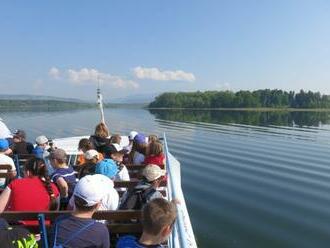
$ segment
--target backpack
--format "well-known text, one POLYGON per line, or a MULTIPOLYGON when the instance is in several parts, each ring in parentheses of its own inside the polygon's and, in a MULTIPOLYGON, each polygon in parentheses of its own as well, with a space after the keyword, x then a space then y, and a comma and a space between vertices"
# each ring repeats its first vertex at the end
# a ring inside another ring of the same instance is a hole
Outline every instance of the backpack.
POLYGON ((155 193, 156 191, 157 190, 152 187, 148 187, 150 188, 142 189, 138 189, 134 188, 127 191, 128 194, 125 200, 120 204, 119 209, 122 210, 131 210, 129 209, 136 210, 140 210, 147 202, 151 196, 151 195, 155 193))
POLYGON ((58 226, 60 222, 60 221, 57 222, 55 226, 55 232, 54 239, 53 248, 63 248, 72 240, 89 227, 96 223, 96 221, 94 220, 92 221, 75 232, 62 244, 57 244, 57 238, 58 226))

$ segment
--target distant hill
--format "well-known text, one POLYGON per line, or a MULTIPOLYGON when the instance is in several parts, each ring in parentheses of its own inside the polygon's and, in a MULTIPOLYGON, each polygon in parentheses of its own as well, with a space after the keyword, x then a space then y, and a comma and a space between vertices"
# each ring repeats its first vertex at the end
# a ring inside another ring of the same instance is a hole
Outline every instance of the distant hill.
POLYGON ((83 102, 85 103, 89 101, 84 101, 79 99, 73 98, 66 98, 50 96, 36 95, 27 95, 21 94, 17 95, 1 94, 0 95, 0 100, 51 100, 55 101, 72 102, 83 102))

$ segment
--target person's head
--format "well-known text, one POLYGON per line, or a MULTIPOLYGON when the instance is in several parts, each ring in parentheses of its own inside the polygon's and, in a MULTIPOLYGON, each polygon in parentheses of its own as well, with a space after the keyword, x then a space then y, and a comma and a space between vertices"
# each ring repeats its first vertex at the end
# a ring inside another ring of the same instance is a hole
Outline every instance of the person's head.
POLYGON ((147 146, 146 137, 142 134, 137 134, 134 138, 133 142, 133 146, 132 151, 136 151, 143 154, 146 154, 146 150, 147 146))
POLYGON ((154 134, 148 136, 148 143, 157 142, 155 141, 159 142, 159 139, 157 135, 152 135, 154 134))
POLYGON ((108 158, 110 158, 115 161, 121 163, 123 160, 124 155, 128 152, 122 147, 119 144, 115 143, 114 144, 110 144, 106 147, 105 152, 105 156, 108 158))
POLYGON ((176 207, 174 203, 166 200, 162 198, 156 198, 147 203, 143 208, 142 213, 142 219, 143 233, 157 238, 160 243, 165 242, 170 234, 172 230, 173 225, 176 219, 176 207))
POLYGON ((67 159, 67 155, 65 151, 62 149, 59 148, 52 151, 51 152, 49 156, 49 158, 51 165, 55 168, 59 168, 63 166, 66 166, 67 159))
POLYGON ((20 142, 25 141, 26 137, 26 134, 24 130, 16 130, 13 134, 13 142, 16 143, 20 142))
POLYGON ((139 133, 135 131, 131 131, 128 136, 129 142, 131 144, 132 144, 135 137, 135 136, 139 133))
POLYGON ((148 155, 157 155, 155 156, 162 154, 163 152, 163 147, 161 143, 157 141, 149 143, 148 147, 147 151, 148 149, 148 155))
POLYGON ((115 134, 111 136, 110 141, 111 144, 116 144, 120 145, 121 141, 121 136, 119 134, 115 134))
POLYGON ((42 135, 40 136, 38 136, 35 141, 36 141, 36 144, 41 147, 46 148, 48 144, 48 140, 46 136, 42 135))
POLYGON ((166 173, 166 171, 161 169, 158 165, 153 164, 149 164, 143 169, 142 174, 144 180, 152 184, 153 184, 154 187, 158 187, 159 185, 166 173))
POLYGON ((49 195, 50 199, 49 210, 53 210, 57 209, 57 202, 55 196, 55 195, 51 186, 51 183, 47 168, 47 167, 44 160, 39 158, 32 158, 28 160, 27 161, 25 165, 24 172, 25 177, 34 177, 36 176, 40 178, 40 179, 43 183, 49 195))
POLYGON ((89 150, 84 153, 84 155, 86 162, 92 163, 95 164, 99 161, 99 154, 96 150, 92 149, 89 150))
POLYGON ((90 139, 84 138, 80 140, 78 146, 78 150, 80 150, 85 153, 87 151, 91 149, 94 149, 93 144, 88 140, 90 139))
POLYGON ((109 131, 105 123, 102 122, 98 124, 95 128, 95 133, 94 131, 95 136, 101 137, 105 138, 109 136, 109 131))
POLYGON ((73 194, 74 198, 74 202, 76 210, 82 212, 89 212, 94 213, 99 207, 103 198, 105 197, 106 193, 104 186, 109 180, 108 178, 99 174, 94 175, 88 175, 80 179, 75 188, 73 194))
POLYGON ((0 139, 0 151, 1 153, 5 153, 8 149, 9 147, 9 143, 7 139, 0 139))

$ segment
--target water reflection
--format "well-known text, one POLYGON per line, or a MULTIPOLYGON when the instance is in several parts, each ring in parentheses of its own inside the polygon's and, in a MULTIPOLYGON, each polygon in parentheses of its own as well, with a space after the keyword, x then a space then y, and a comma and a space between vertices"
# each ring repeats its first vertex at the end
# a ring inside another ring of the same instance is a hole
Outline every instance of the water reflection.
POLYGON ((169 110, 151 109, 150 112, 152 114, 158 119, 174 121, 191 122, 201 122, 221 124, 235 123, 240 124, 244 124, 258 126, 266 126, 270 125, 287 126, 291 127, 296 126, 300 127, 303 126, 318 126, 326 124, 330 124, 330 112, 285 112, 273 111, 269 112, 253 111, 233 111, 211 110, 169 110))

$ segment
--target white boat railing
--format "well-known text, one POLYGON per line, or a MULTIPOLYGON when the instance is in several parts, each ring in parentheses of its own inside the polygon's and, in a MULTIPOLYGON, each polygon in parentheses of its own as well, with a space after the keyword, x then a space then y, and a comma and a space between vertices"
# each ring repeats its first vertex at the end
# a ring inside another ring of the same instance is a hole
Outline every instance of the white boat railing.
POLYGON ((177 199, 180 203, 177 206, 177 219, 175 224, 171 235, 169 239, 169 247, 172 248, 186 248, 197 247, 195 238, 190 220, 181 186, 181 175, 180 164, 169 152, 165 132, 163 138, 164 146, 166 161, 166 167, 168 175, 168 196, 169 200, 177 199))

